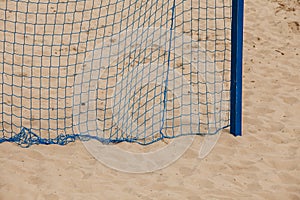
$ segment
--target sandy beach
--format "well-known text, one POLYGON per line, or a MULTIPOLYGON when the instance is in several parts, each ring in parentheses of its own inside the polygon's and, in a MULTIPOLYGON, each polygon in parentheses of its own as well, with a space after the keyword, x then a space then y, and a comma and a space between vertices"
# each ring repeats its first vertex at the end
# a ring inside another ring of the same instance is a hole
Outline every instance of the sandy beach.
POLYGON ((34 145, 29 148, 21 148, 15 144, 9 143, 0 143, 0 199, 6 200, 23 199, 45 199, 49 200, 66 199, 118 199, 127 200, 140 199, 144 200, 157 199, 163 200, 174 199, 190 200, 209 199, 287 199, 296 200, 300 199, 300 54, 300 0, 281 0, 253 1, 245 0, 244 56, 243 83, 243 137, 233 137, 227 130, 223 130, 215 147, 208 156, 203 159, 198 158, 200 136, 196 138, 193 144, 181 158, 171 165, 158 171, 142 174, 133 174, 116 171, 105 166, 95 159, 86 149, 80 141, 63 146, 53 145, 34 145))

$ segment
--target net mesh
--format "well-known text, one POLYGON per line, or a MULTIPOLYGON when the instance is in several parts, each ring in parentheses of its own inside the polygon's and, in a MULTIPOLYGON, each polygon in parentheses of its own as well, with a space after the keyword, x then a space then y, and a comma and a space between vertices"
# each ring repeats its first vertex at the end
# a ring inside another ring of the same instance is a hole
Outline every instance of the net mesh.
POLYGON ((0 138, 0 142, 9 141, 28 146, 32 144, 65 144, 78 138, 85 139, 93 138, 105 143, 126 141, 149 144, 162 139, 194 134, 215 134, 221 129, 229 125, 230 84, 231 0, 164 0, 160 1, 148 0, 88 0, 84 1, 66 0, 32 0, 6 1, 0 0, 0 138))

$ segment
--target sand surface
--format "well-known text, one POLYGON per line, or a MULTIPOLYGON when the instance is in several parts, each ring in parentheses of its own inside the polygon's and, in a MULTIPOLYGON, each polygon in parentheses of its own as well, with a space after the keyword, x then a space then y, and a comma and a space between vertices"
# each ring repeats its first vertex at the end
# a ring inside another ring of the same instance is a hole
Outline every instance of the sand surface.
POLYGON ((236 138, 230 135, 227 130, 224 130, 217 144, 211 153, 202 160, 198 158, 199 144, 200 138, 196 139, 190 149, 177 161, 169 167, 155 172, 144 174, 131 174, 119 172, 106 167, 91 156, 80 142, 71 143, 67 146, 55 146, 34 145, 26 150, 14 144, 6 143, 0 145, 0 199, 138 199, 300 199, 300 126, 299 122, 300 98, 300 2, 296 0, 288 0, 251 1, 245 0, 244 90, 243 137, 236 138))

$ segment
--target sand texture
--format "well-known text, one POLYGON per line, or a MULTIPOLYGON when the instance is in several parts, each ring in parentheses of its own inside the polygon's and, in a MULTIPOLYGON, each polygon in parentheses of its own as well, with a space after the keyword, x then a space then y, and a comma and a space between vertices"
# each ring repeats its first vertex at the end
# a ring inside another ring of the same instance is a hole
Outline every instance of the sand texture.
POLYGON ((34 145, 27 149, 21 148, 15 144, 7 143, 0 144, 0 199, 6 200, 23 199, 46 199, 50 200, 63 199, 120 199, 124 200, 143 199, 159 199, 163 200, 174 199, 190 200, 207 199, 300 199, 300 119, 299 115, 300 105, 300 0, 280 0, 254 1, 245 0, 244 62, 243 137, 234 137, 224 130, 212 152, 202 160, 198 158, 199 144, 201 138, 197 137, 193 144, 182 157, 170 166, 161 170, 144 174, 132 174, 120 172, 109 168, 100 163, 88 152, 80 141, 65 146, 51 145, 34 145))

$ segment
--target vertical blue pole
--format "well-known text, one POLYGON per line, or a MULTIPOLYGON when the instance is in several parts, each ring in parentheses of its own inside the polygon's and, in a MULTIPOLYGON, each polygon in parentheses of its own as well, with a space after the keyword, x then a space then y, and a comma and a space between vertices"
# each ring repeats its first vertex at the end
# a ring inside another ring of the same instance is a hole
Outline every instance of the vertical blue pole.
POLYGON ((230 133, 236 136, 242 136, 242 80, 243 46, 243 24, 244 4, 244 0, 232 0, 232 16, 231 45, 231 81, 230 96, 231 100, 230 107, 230 133))

